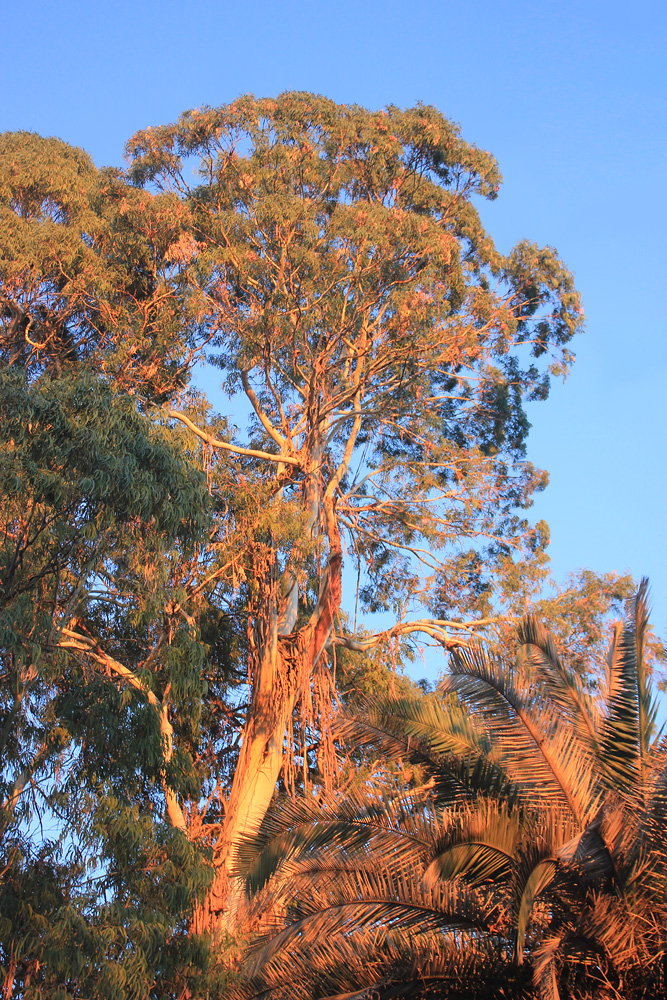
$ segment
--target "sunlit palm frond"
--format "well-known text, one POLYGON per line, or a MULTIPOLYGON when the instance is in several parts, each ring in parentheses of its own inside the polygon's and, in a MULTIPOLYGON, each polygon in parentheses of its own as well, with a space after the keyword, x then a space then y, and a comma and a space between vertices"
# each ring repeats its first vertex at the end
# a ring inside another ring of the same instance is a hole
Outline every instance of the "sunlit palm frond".
POLYGON ((577 950, 584 952, 586 943, 589 951, 598 953, 602 950, 607 960, 618 970, 627 968, 641 960, 647 961, 649 957, 644 951, 636 934, 637 928, 635 919, 623 902, 613 895, 599 893, 593 894, 577 922, 576 928, 577 950))
POLYGON ((534 916, 534 910, 543 893, 550 885, 556 875, 560 865, 563 846, 570 842, 577 829, 573 818, 560 810, 541 809, 539 813, 523 817, 521 830, 522 839, 517 848, 514 865, 509 879, 511 892, 510 902, 511 922, 514 937, 515 959, 518 964, 522 964, 528 931, 534 916))
POLYGON ((294 946, 302 950, 324 940, 337 941, 364 930, 382 927, 388 932, 420 934, 436 930, 447 931, 488 928, 498 911, 498 905, 489 894, 471 887, 460 881, 438 882, 429 887, 424 886, 422 880, 407 873, 398 874, 388 866, 384 871, 366 872, 340 872, 333 878, 319 880, 311 886, 311 891, 297 896, 291 903, 289 924, 268 940, 259 940, 255 946, 254 971, 275 956, 288 954, 294 946))
POLYGON ((318 912, 300 907, 290 928, 253 952, 248 970, 255 988, 261 984, 290 997, 298 996, 291 987, 292 977, 306 978, 311 996, 328 997, 343 994, 393 996, 457 996, 475 996, 463 989, 466 984, 478 983, 503 964, 497 945, 480 935, 480 929, 497 915, 497 907, 485 897, 455 882, 427 894, 420 885, 387 877, 374 881, 330 884, 328 893, 317 900, 318 912))
POLYGON ((340 716, 334 727, 335 736, 355 746, 370 746, 386 759, 422 765, 435 782, 434 795, 445 801, 482 792, 510 795, 511 789, 506 775, 492 753, 487 734, 461 706, 423 698, 386 698, 364 703, 353 712, 340 716))
POLYGON ((639 722, 636 699, 635 660, 634 643, 627 644, 627 635, 624 631, 615 637, 608 654, 607 667, 609 699, 606 706, 607 712, 602 728, 600 747, 601 771, 609 788, 629 792, 640 779, 638 746, 639 742, 639 722))
POLYGON ((535 903, 541 892, 553 881, 557 868, 557 861, 552 857, 548 856, 536 861, 532 858, 533 864, 527 863, 527 858, 514 874, 514 908, 513 919, 516 963, 520 965, 523 961, 527 931, 532 918, 535 903))
POLYGON ((389 853, 396 867, 417 868, 431 853, 433 815, 432 804, 424 793, 411 794, 403 788, 371 788, 363 786, 346 790, 345 796, 334 792, 317 799, 284 800, 279 808, 268 813, 257 834, 245 838, 238 851, 237 875, 245 878, 249 892, 256 891, 278 875, 283 881, 305 875, 310 877, 338 868, 371 867, 374 859, 389 853))
POLYGON ((657 699, 652 694, 650 679, 647 663, 647 632, 649 620, 649 586, 647 578, 643 578, 635 595, 629 602, 629 613, 627 617, 626 628, 628 635, 628 644, 634 641, 636 672, 637 699, 639 722, 639 737, 642 768, 645 767, 652 739, 655 734, 658 709, 657 699))
POLYGON ((646 875, 647 888, 653 896, 657 896, 667 902, 667 744, 659 748, 653 746, 650 758, 647 794, 643 802, 637 803, 636 814, 641 819, 641 834, 647 855, 650 859, 650 870, 646 875))
POLYGON ((580 823, 584 823, 592 808, 594 790, 593 759, 586 745, 581 744, 571 726, 565 724, 557 709, 521 671, 507 667, 479 646, 456 652, 451 673, 441 684, 441 691, 455 691, 472 713, 478 715, 486 725, 491 742, 513 785, 522 790, 525 799, 542 798, 569 811, 580 823))
POLYGON ((652 695, 645 653, 648 618, 648 582, 643 579, 636 595, 628 601, 626 618, 622 628, 616 631, 607 656, 605 718, 602 726, 599 757, 601 770, 609 787, 629 793, 638 782, 643 788, 647 777, 646 770, 658 707, 656 699, 652 695))
POLYGON ((592 751, 597 747, 599 729, 601 718, 599 705, 586 688, 581 677, 562 660, 552 636, 546 632, 534 617, 528 616, 521 621, 518 631, 519 647, 517 658, 520 666, 524 660, 538 670, 537 683, 542 684, 554 704, 558 706, 563 718, 568 720, 575 729, 579 738, 590 743, 592 751))
POLYGON ((444 933, 440 930, 411 935, 387 931, 383 928, 371 928, 358 935, 339 941, 332 947, 330 939, 321 939, 308 949, 293 948, 288 957, 278 955, 258 968, 254 982, 254 995, 260 995, 260 989, 268 989, 273 997, 293 997, 291 983, 294 978, 306 979, 310 995, 329 1000, 360 1000, 372 997, 384 1000, 408 996, 412 998, 445 997, 473 1000, 486 985, 489 995, 511 996, 511 972, 503 960, 496 943, 464 931, 444 933), (497 993, 502 984, 504 993, 497 993))

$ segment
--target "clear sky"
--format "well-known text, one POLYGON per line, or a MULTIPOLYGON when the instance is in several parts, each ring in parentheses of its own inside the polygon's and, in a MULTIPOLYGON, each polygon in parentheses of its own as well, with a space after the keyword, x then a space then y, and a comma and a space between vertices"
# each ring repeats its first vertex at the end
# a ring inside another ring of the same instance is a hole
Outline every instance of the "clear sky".
POLYGON ((665 188, 667 137, 667 3, 644 0, 559 0, 444 0, 409 4, 392 0, 269 3, 262 0, 173 3, 167 1, 22 0, 3 7, 3 51, 0 63, 0 130, 26 129, 57 136, 87 149, 98 165, 122 165, 123 145, 136 129, 172 121, 185 109, 228 102, 244 92, 266 97, 292 88, 322 93, 337 101, 374 107, 430 103, 461 125, 464 137, 495 154, 506 180, 497 201, 483 208, 483 220, 503 251, 523 237, 555 246, 575 275, 584 300, 588 330, 574 345, 578 363, 565 385, 554 385, 549 401, 531 407, 530 459, 550 472, 551 484, 534 509, 552 526, 552 564, 558 578, 577 568, 626 571, 651 577, 656 628, 667 633, 667 581, 665 435, 667 411, 667 273, 665 188))

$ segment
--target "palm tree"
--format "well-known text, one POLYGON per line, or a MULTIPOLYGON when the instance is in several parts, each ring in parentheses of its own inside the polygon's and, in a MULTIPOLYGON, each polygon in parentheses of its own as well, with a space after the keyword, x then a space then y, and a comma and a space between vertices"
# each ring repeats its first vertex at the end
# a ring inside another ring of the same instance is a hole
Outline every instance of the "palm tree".
POLYGON ((242 991, 286 997, 476 997, 480 996, 609 997, 661 996, 667 987, 667 746, 655 737, 656 708, 646 656, 647 584, 643 581, 610 645, 601 692, 595 698, 559 655, 553 640, 530 618, 522 624, 516 661, 511 665, 477 647, 457 651, 438 698, 385 700, 339 720, 337 733, 357 746, 372 745, 382 757, 418 765, 430 780, 418 790, 361 785, 345 794, 287 804, 269 816, 257 837, 244 850, 247 884, 259 931, 242 991))

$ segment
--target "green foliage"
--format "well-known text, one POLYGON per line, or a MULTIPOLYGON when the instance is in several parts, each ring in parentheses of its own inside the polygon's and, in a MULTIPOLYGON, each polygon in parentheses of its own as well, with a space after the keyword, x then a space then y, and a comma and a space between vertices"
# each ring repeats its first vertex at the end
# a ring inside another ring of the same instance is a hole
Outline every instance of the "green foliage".
POLYGON ((123 1000, 173 995, 190 964, 201 968, 207 960, 206 942, 184 936, 181 915, 192 907, 193 895, 207 886, 210 875, 184 837, 164 828, 152 830, 148 821, 110 795, 96 818, 103 849, 100 860, 103 865, 92 878, 74 853, 56 863, 52 845, 46 844, 40 854, 21 853, 19 845, 13 844, 1 884, 0 957, 7 996, 62 998, 93 995, 108 1000, 123 1000))
MULTIPOLYGON (((7 995, 49 997, 92 993, 101 997, 144 997, 146 982, 172 973, 169 942, 182 931, 182 918, 210 882, 210 870, 201 851, 161 824, 159 784, 164 771, 162 740, 155 714, 139 696, 92 672, 62 645, 62 627, 84 619, 90 627, 101 624, 110 601, 116 623, 145 620, 150 606, 163 608, 170 552, 192 553, 207 522, 207 494, 204 477, 191 467, 179 442, 103 379, 83 370, 67 374, 27 375, 15 366, 0 374, 0 466, 3 525, 0 553, 0 723, 2 762, 0 781, 0 897, 0 956, 7 995), (45 827, 54 839, 42 839, 45 827)), ((195 642, 176 637, 178 656, 165 657, 162 667, 184 700, 199 706, 201 653, 195 642)), ((188 758, 172 759, 169 780, 185 783, 192 766, 188 758)), ((113 640, 121 646, 124 629, 113 640)))

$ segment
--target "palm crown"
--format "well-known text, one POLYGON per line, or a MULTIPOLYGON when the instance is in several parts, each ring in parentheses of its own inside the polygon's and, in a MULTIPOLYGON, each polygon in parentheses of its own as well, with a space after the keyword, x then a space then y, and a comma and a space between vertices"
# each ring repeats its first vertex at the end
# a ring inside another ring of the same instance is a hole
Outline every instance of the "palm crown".
POLYGON ((260 832, 243 851, 251 909, 261 926, 242 990, 286 996, 481 996, 647 996, 664 990, 667 901, 667 851, 665 847, 667 748, 655 735, 656 708, 646 659, 647 585, 643 580, 612 640, 599 693, 595 697, 560 657, 553 641, 532 618, 522 622, 517 658, 512 666, 476 647, 457 651, 439 693, 446 698, 386 699, 338 720, 338 735, 360 745, 373 745, 384 757, 419 763, 431 780, 417 790, 362 787, 324 799, 288 803, 268 816, 260 832))

